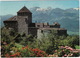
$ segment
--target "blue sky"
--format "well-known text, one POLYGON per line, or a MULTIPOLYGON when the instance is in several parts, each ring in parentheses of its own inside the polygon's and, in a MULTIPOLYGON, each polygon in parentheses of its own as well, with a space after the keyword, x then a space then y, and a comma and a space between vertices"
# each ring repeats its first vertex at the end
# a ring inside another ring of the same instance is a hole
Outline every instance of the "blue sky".
POLYGON ((1 1, 0 3, 1 5, 0 9, 1 7, 1 11, 0 15, 4 15, 11 14, 16 15, 16 12, 21 9, 24 5, 28 8, 31 9, 29 8, 35 7, 48 8, 46 7, 59 8, 66 9, 71 8, 75 8, 79 7, 79 2, 75 0, 71 1, 67 0, 69 1, 65 1, 61 0, 62 1, 56 0, 58 1, 3 1, 5 2, 1 1))

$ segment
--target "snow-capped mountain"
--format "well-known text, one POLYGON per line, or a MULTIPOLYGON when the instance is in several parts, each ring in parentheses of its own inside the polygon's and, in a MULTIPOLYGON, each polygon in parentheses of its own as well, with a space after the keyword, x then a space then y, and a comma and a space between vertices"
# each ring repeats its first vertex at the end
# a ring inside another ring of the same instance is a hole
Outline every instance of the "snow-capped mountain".
MULTIPOLYGON (((38 22, 50 22, 48 23, 53 24, 53 22, 58 22, 62 25, 60 26, 67 29, 70 31, 77 31, 78 33, 79 29, 79 10, 76 10, 77 8, 76 9, 74 8, 67 9, 65 10, 58 8, 52 9, 54 8, 49 7, 47 8, 33 7, 34 8, 30 8, 30 10, 32 13, 32 18, 33 22, 37 21, 38 22)), ((10 17, 12 16, 2 16, 2 21, 9 18, 10 17)), ((2 23, 2 25, 3 25, 3 24, 2 23)))

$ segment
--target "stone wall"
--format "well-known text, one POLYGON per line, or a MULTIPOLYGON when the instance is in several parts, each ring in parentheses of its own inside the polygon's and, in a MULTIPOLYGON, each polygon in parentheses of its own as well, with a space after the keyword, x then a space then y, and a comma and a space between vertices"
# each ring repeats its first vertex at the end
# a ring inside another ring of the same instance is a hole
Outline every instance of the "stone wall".
MULTIPOLYGON (((37 31, 37 38, 39 39, 45 37, 47 37, 50 32, 51 34, 51 30, 47 30, 43 29, 45 30, 39 29, 37 31)), ((51 29, 55 31, 53 32, 60 36, 64 35, 67 36, 67 30, 57 30, 51 29)))
POLYGON ((4 24, 6 28, 13 28, 17 33, 18 31, 18 22, 16 21, 4 21, 4 24))
POLYGON ((42 23, 35 23, 36 27, 40 28, 44 27, 44 24, 42 23))
POLYGON ((28 28, 28 34, 30 34, 34 36, 37 36, 37 32, 38 28, 33 27, 29 27, 31 28, 28 28))
POLYGON ((50 25, 50 28, 60 28, 60 25, 50 25))
POLYGON ((28 24, 32 23, 32 13, 22 12, 21 13, 17 13, 17 16, 23 16, 21 17, 25 16, 28 16, 28 24))
POLYGON ((28 16, 19 16, 17 17, 18 21, 18 32, 21 34, 26 33, 24 34, 28 35, 28 16), (26 18, 26 19, 25 20, 25 18, 26 18))

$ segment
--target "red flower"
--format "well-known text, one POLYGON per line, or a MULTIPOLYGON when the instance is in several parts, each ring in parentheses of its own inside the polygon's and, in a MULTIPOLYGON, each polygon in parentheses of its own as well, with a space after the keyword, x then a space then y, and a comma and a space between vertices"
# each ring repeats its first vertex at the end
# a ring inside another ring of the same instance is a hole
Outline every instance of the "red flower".
POLYGON ((47 56, 47 55, 44 51, 40 50, 37 48, 36 49, 32 49, 32 50, 37 57, 43 57, 44 55, 47 56))
POLYGON ((75 50, 71 48, 69 50, 71 51, 75 50))
POLYGON ((66 53, 64 56, 67 57, 66 53))
POLYGON ((9 54, 4 55, 7 57, 10 57, 9 54))
POLYGON ((17 52, 16 55, 19 56, 20 56, 20 52, 17 52))
POLYGON ((13 57, 20 56, 20 52, 18 52, 12 55, 10 56, 13 57))
POLYGON ((27 45, 26 47, 22 47, 22 49, 25 49, 29 47, 27 45))
POLYGON ((12 55, 10 56, 12 57, 16 57, 16 54, 12 55))
POLYGON ((53 51, 56 52, 57 52, 57 50, 53 51))
MULTIPOLYGON (((33 52, 30 56, 43 57, 48 55, 43 51, 37 48, 33 49, 28 47, 27 45, 26 47, 22 47, 23 51, 24 51, 24 49, 28 49, 30 51, 28 52, 33 52)), ((14 54, 9 56, 12 57, 18 57, 19 56, 20 57, 21 56, 21 52, 17 52, 14 54)), ((26 53, 26 50, 25 51, 26 53)), ((24 53, 24 52, 23 52, 23 53, 24 53)))
POLYGON ((22 49, 25 49, 25 47, 22 47, 22 49))

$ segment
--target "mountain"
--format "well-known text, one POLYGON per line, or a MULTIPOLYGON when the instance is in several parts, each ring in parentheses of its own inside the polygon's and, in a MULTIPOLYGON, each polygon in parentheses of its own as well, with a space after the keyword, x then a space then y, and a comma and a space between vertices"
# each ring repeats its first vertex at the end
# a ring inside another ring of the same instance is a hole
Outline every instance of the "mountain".
MULTIPOLYGON (((37 22, 35 21, 40 22, 50 22, 48 23, 53 24, 53 22, 59 22, 60 23, 62 28, 66 28, 68 31, 79 32, 79 10, 74 8, 67 9, 65 10, 58 8, 56 8, 54 9, 50 7, 46 8, 34 7, 29 10, 32 12, 32 18, 33 22, 37 22)), ((1 20, 2 18, 1 22, 13 16, 14 15, 4 15, 6 16, 1 16, 1 20)), ((2 24, 3 26, 3 23, 2 24)))
POLYGON ((51 7, 44 9, 39 7, 35 7, 37 8, 34 7, 33 9, 31 9, 32 13, 33 13, 33 17, 31 18, 33 18, 33 22, 37 21, 38 22, 50 22, 48 23, 53 24, 53 22, 59 22, 60 23, 62 28, 66 28, 67 30, 75 32, 79 32, 79 10, 77 10, 73 8, 68 9, 64 10, 59 8, 54 8, 56 9, 50 8, 51 7), (34 8, 36 9, 34 11, 34 8))

